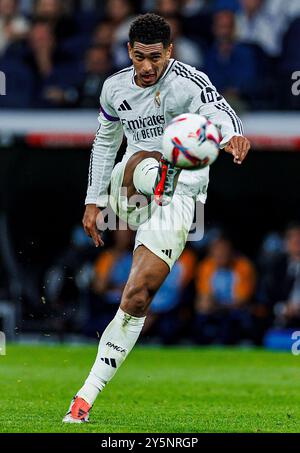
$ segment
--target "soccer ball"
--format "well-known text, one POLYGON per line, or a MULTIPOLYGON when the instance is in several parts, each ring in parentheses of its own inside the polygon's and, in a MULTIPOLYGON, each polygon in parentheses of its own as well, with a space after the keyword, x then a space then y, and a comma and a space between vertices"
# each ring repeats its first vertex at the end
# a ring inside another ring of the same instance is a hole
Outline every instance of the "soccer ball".
POLYGON ((191 170, 204 168, 214 162, 218 156, 221 137, 219 130, 205 117, 197 114, 186 113, 175 117, 167 126, 164 132, 162 141, 163 153, 163 157, 175 166, 179 168, 191 170))

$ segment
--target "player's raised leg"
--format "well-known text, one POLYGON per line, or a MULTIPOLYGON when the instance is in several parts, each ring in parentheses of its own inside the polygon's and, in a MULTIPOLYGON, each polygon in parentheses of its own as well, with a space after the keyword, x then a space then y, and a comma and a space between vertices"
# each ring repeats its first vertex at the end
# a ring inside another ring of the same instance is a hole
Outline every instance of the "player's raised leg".
POLYGON ((95 401, 99 393, 113 377, 118 369, 124 361, 135 344, 140 334, 143 327, 148 308, 154 295, 164 281, 170 270, 168 265, 144 246, 139 246, 135 251, 130 275, 122 296, 121 305, 114 318, 104 331, 100 340, 97 357, 89 375, 84 384, 72 401, 68 412, 63 421, 67 423, 82 423, 88 421, 89 412, 95 401))
POLYGON ((123 186, 127 188, 127 196, 129 198, 138 193, 149 197, 154 195, 155 201, 160 205, 166 205, 170 203, 175 190, 179 175, 181 170, 175 167, 165 159, 163 155, 159 152, 140 151, 131 156, 126 165, 123 181, 123 186))

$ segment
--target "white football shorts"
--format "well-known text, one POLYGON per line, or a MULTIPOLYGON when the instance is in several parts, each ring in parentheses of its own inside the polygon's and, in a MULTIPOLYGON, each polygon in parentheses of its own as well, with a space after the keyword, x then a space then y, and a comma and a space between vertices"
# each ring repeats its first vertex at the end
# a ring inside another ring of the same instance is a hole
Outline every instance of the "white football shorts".
POLYGON ((111 178, 110 191, 110 204, 113 210, 121 219, 129 224, 132 228, 137 230, 134 251, 142 244, 157 256, 167 263, 171 270, 176 261, 180 256, 184 249, 191 226, 193 222, 195 206, 195 198, 189 196, 176 193, 179 183, 178 184, 170 204, 166 206, 158 206, 154 200, 146 206, 141 208, 129 205, 126 193, 122 186, 124 173, 127 160, 124 160, 116 165, 113 170, 111 178))

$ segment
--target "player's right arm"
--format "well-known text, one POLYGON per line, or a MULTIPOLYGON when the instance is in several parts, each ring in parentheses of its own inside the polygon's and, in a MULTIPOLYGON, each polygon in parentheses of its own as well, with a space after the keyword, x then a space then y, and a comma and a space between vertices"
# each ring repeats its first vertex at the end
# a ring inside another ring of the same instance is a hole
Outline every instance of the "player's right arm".
POLYGON ((93 238, 96 247, 103 244, 101 237, 96 224, 96 220, 101 223, 101 208, 105 208, 108 203, 108 188, 112 171, 117 153, 122 142, 123 136, 123 130, 122 125, 115 111, 111 105, 110 98, 110 85, 107 80, 103 86, 100 101, 100 113, 98 118, 99 124, 91 152, 88 179, 88 185, 85 203, 86 207, 83 219, 83 226, 87 235, 93 238))
POLYGON ((186 84, 187 90, 192 96, 192 100, 190 106, 190 112, 203 115, 219 127, 222 135, 222 139, 220 147, 234 156, 234 162, 240 164, 243 162, 250 148, 250 141, 244 136, 242 122, 233 109, 222 96, 218 92, 216 88, 211 82, 206 74, 177 62, 178 67, 177 71, 181 76, 186 78, 186 84))

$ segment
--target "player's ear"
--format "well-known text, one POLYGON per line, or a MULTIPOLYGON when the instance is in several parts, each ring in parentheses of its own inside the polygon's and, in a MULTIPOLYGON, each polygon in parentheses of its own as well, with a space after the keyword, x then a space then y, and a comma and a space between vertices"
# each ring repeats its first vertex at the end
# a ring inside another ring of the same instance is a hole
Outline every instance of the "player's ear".
POLYGON ((168 46, 166 55, 168 59, 172 57, 171 56, 173 51, 173 43, 172 43, 168 46))
POLYGON ((133 52, 133 50, 129 42, 128 41, 127 46, 129 57, 132 61, 133 56, 132 54, 133 52))

